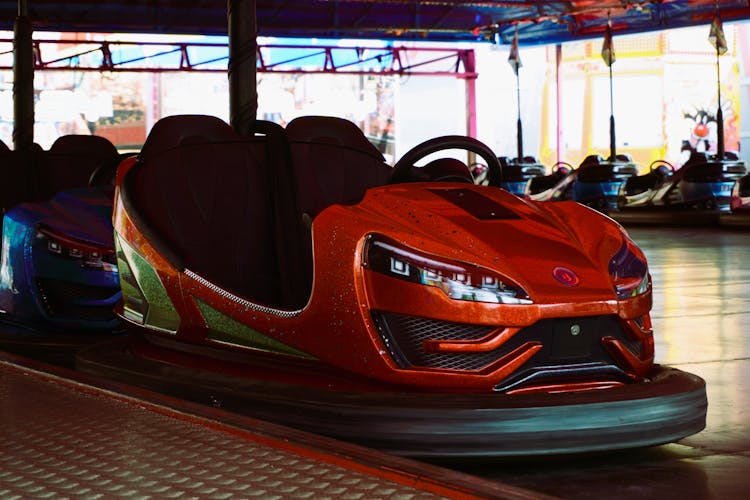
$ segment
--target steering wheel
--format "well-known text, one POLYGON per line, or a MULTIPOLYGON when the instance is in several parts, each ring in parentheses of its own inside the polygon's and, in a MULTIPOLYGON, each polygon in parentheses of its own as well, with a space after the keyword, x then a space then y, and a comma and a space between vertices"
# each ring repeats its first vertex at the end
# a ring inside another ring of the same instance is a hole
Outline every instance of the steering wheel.
POLYGON ((88 183, 88 187, 101 186, 114 186, 116 173, 118 167, 123 160, 131 156, 135 156, 135 153, 121 153, 115 158, 106 161, 98 165, 91 174, 88 183))
POLYGON ((657 159, 652 162, 649 167, 650 172, 652 172, 656 169, 659 169, 659 167, 666 166, 672 172, 676 171, 675 170, 673 165, 667 161, 662 159, 657 159))
POLYGON ((574 170, 574 167, 570 164, 564 161, 559 161, 553 165, 552 169, 552 173, 559 173, 563 175, 566 175, 574 170))
POLYGON ((489 185, 500 186, 502 178, 502 169, 497 157, 488 146, 477 140, 467 136, 450 135, 437 137, 426 141, 414 147, 402 156, 394 165, 390 181, 392 183, 406 182, 409 178, 409 171, 420 160, 429 155, 443 150, 454 149, 463 149, 477 154, 486 162, 488 169, 487 179, 489 180, 489 185))

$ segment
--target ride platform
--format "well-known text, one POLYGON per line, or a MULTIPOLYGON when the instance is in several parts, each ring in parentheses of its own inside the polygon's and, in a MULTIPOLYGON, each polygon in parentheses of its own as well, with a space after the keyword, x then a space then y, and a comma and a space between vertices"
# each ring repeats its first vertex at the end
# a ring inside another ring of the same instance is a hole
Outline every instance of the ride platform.
POLYGON ((0 352, 0 398, 2 409, 0 440, 0 498, 91 497, 122 496, 142 498, 227 498, 231 497, 286 498, 461 498, 507 498, 522 499, 541 498, 536 493, 431 465, 419 463, 223 411, 222 409, 192 404, 133 387, 102 381, 65 369, 0 352))
POLYGON ((82 350, 77 357, 76 366, 79 371, 112 380, 123 381, 201 404, 218 404, 232 412, 281 424, 401 456, 422 459, 489 459, 585 453, 642 447, 671 442, 698 432, 705 427, 706 399, 704 380, 686 372, 662 366, 655 367, 648 383, 632 384, 605 391, 597 390, 555 394, 526 394, 417 392, 385 388, 378 391, 331 390, 300 382, 313 380, 319 373, 287 370, 288 376, 281 380, 271 380, 267 374, 278 375, 284 369, 279 365, 262 364, 264 359, 190 346, 133 329, 127 337, 82 350))
POLYGON ((719 225, 727 227, 731 227, 750 228, 750 210, 744 210, 728 214, 721 214, 719 218, 719 225))
POLYGON ((750 228, 750 213, 735 213, 711 211, 687 210, 645 209, 630 209, 626 210, 609 212, 607 215, 623 225, 666 226, 707 227, 731 227, 750 228))
POLYGON ((750 330, 750 233, 746 229, 659 227, 641 227, 628 230, 647 255, 656 289, 653 311, 657 361, 698 375, 705 380, 709 406, 705 430, 674 443, 635 450, 543 458, 441 462, 439 467, 378 452, 232 413, 225 408, 198 404, 0 352, 0 498, 99 496, 123 495, 165 497, 185 490, 184 496, 207 498, 261 496, 277 498, 300 496, 364 498, 397 498, 404 487, 413 487, 402 498, 542 498, 546 495, 574 500, 595 498, 622 499, 682 498, 699 499, 746 499, 750 481, 750 330), (358 470, 373 480, 366 493, 329 479, 341 477, 341 482, 358 470), (242 472, 254 463, 237 452, 246 447, 257 452, 252 458, 260 463, 249 475, 242 472), (151 431, 171 423, 185 432, 178 434, 151 431), (296 460, 304 460, 305 476, 295 478, 296 460), (288 464, 274 454, 292 449, 288 464), (319 470, 330 471, 333 462, 336 476, 314 475, 319 470), (436 493, 426 487, 435 484, 451 487, 436 493), (227 455, 217 456, 212 446, 227 449, 227 455), (321 463, 306 461, 314 452, 321 463), (264 489, 263 480, 280 490, 264 489), (200 463, 204 448, 209 461, 200 463))
POLYGON ((715 211, 698 211, 654 209, 629 209, 631 210, 613 211, 608 213, 607 215, 623 225, 643 225, 666 226, 680 226, 707 227, 718 226, 720 217, 719 213, 715 211))
POLYGON ((103 335, 101 332, 91 333, 65 332, 65 333, 34 329, 8 321, 0 315, 0 352, 3 351, 29 357, 56 365, 60 365, 70 368, 74 367, 76 353, 85 347, 90 346, 105 339, 110 339, 122 334, 124 330, 103 335))

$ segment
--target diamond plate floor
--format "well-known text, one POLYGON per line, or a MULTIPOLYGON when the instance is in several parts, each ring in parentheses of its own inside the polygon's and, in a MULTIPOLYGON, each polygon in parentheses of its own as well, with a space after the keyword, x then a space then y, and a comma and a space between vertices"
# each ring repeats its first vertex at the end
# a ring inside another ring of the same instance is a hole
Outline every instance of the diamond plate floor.
MULTIPOLYGON (((437 498, 538 498, 527 492, 440 468, 403 460, 249 419, 239 427, 146 401, 143 392, 134 397, 98 388, 24 365, 43 366, 31 361, 0 353, 0 499, 48 498, 205 498, 209 499, 250 498, 275 499, 294 498, 397 499, 401 500, 437 498), (262 432, 248 431, 255 424, 262 432)), ((76 377, 62 369, 47 367, 52 371, 76 377)), ((212 416, 220 416, 218 409, 212 416)))

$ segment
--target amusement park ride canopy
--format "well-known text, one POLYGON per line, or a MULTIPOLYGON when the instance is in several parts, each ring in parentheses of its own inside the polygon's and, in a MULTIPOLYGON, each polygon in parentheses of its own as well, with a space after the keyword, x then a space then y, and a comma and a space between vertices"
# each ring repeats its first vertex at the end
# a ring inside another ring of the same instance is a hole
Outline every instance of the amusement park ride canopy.
POLYGON ((608 24, 615 34, 657 30, 709 23, 718 13, 724 21, 750 18, 749 0, 590 0, 568 1, 517 0, 501 1, 453 0, 74 0, 0 0, 0 29, 14 29, 14 145, 17 150, 30 150, 33 144, 34 105, 33 86, 34 56, 33 31, 177 33, 215 35, 229 34, 229 56, 230 110, 232 127, 245 133, 256 118, 257 96, 254 84, 256 71, 256 36, 356 38, 375 38, 397 40, 487 41, 509 45, 517 32, 520 44, 545 44, 603 36, 608 24))
MULTIPOLYGON (((590 0, 556 1, 529 0, 276 0, 247 0, 256 5, 258 33, 264 36, 294 37, 381 38, 400 40, 433 40, 456 41, 489 40, 509 44, 518 24, 520 44, 547 44, 603 35, 607 19, 611 17, 614 34, 658 30, 710 23, 717 8, 724 22, 750 18, 750 6, 748 0, 590 0)), ((28 0, 28 13, 35 30, 212 34, 221 35, 227 33, 227 7, 231 0, 50 0, 28 0)), ((18 0, 0 0, 0 29, 11 29, 18 10, 18 0)))

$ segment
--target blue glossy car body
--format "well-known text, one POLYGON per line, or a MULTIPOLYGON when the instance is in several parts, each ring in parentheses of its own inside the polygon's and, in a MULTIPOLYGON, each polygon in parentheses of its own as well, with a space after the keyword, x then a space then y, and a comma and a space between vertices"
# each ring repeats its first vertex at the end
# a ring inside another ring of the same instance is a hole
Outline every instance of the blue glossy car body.
POLYGON ((0 267, 0 308, 2 320, 34 329, 72 331, 116 331, 120 324, 113 311, 113 306, 121 297, 118 272, 114 254, 113 231, 111 219, 113 186, 93 186, 63 191, 48 201, 40 203, 21 203, 4 214, 2 230, 2 253, 0 267))

